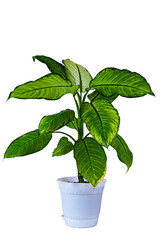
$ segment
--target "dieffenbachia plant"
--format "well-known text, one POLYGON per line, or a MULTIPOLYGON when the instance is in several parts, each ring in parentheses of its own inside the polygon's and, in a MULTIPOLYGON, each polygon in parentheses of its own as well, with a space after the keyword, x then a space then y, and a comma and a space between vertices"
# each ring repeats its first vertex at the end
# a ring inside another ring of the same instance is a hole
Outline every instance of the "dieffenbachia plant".
POLYGON ((133 155, 123 138, 118 134, 120 119, 118 112, 111 103, 120 95, 127 98, 140 97, 147 94, 154 95, 149 84, 147 83, 146 79, 137 73, 126 70, 121 70, 114 68, 106 68, 100 72, 93 78, 86 68, 67 59, 62 61, 63 65, 46 56, 37 55, 33 57, 33 61, 38 60, 46 65, 51 72, 37 80, 28 82, 18 86, 10 93, 9 98, 30 99, 38 99, 57 100, 66 94, 71 93, 75 102, 77 111, 77 116, 73 110, 67 109, 52 115, 44 116, 41 120, 37 129, 31 132, 25 134, 16 139, 10 144, 5 153, 4 158, 10 158, 19 156, 23 156, 37 152, 43 149, 50 142, 53 133, 61 133, 65 135, 59 141, 57 146, 53 151, 52 156, 60 156, 68 153, 73 150, 74 155, 77 165, 79 182, 84 182, 84 179, 91 183, 94 188, 102 179, 106 172, 106 164, 107 158, 103 147, 107 148, 111 145, 117 152, 118 157, 121 162, 125 163, 128 169, 132 164, 133 155), (69 134, 65 132, 57 131, 64 126, 77 130, 77 139, 75 139, 69 134), (84 122, 89 132, 84 137, 84 122), (69 137, 71 141, 66 138, 69 137))

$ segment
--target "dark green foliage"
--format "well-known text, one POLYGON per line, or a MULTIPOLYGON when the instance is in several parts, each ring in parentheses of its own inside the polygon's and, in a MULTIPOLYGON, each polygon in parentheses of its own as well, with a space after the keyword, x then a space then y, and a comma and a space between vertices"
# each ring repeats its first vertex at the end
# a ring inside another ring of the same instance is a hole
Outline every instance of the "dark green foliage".
POLYGON ((77 117, 73 110, 68 109, 55 114, 49 115, 42 118, 39 124, 39 129, 23 135, 12 142, 7 149, 4 156, 6 158, 10 158, 18 156, 23 156, 40 151, 48 144, 52 137, 52 133, 61 133, 66 135, 74 141, 74 145, 69 141, 67 137, 62 137, 59 141, 57 146, 53 151, 52 156, 60 156, 68 153, 73 150, 78 170, 78 177, 81 182, 85 179, 91 183, 95 187, 102 180, 106 172, 106 155, 103 146, 107 148, 111 145, 116 150, 119 160, 125 164, 128 170, 131 167, 133 159, 133 155, 124 139, 118 134, 120 119, 118 112, 112 104, 114 100, 118 98, 119 95, 127 98, 140 97, 149 94, 154 96, 150 86, 144 77, 137 73, 126 70, 122 70, 114 68, 107 68, 98 73, 94 79, 86 68, 68 59, 62 61, 62 64, 46 56, 38 55, 33 57, 33 61, 37 60, 45 64, 51 72, 51 73, 44 76, 34 81, 31 81, 18 86, 10 93, 9 98, 30 99, 39 99, 56 100, 71 92, 73 96, 77 111, 77 117), (67 133, 56 131, 65 126, 77 131, 77 140, 67 133), (88 134, 84 137, 84 122, 88 130, 88 134), (87 137, 90 133, 93 137, 87 137), (85 101, 88 96, 89 102, 85 101), (93 92, 89 93, 90 89, 93 92))
POLYGON ((33 57, 34 62, 36 59, 43 63, 47 65, 48 69, 54 74, 58 74, 59 75, 63 78, 66 79, 66 74, 64 65, 63 65, 49 57, 48 57, 41 55, 37 55, 33 57))
POLYGON ((48 133, 46 133, 40 134, 38 130, 37 130, 30 132, 23 135, 16 139, 10 144, 5 153, 4 158, 11 158, 19 156, 23 156, 37 152, 41 150, 45 147, 47 146, 52 137, 52 134, 48 133))
POLYGON ((74 146, 70 141, 69 142, 67 137, 62 137, 58 143, 57 147, 55 148, 52 154, 52 156, 61 156, 66 154, 73 150, 74 146))
POLYGON ((61 128, 70 122, 74 119, 75 115, 74 111, 72 110, 67 109, 67 110, 62 111, 56 114, 45 116, 42 119, 39 124, 39 129, 40 133, 47 132, 53 133, 55 131, 61 128))
POLYGON ((93 187, 96 187, 97 183, 105 176, 106 170, 106 164, 107 158, 102 146, 94 139, 92 138, 85 138, 83 139, 79 139, 76 143, 74 149, 74 156, 76 160, 78 169, 80 173, 84 176, 85 179, 93 185, 93 187))

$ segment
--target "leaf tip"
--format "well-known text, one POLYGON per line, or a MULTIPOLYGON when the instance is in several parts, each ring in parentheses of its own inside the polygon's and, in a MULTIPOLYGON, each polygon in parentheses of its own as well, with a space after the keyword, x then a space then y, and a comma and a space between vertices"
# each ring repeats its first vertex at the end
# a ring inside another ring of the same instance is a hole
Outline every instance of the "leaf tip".
POLYGON ((129 165, 127 165, 127 169, 125 173, 126 174, 129 170, 132 165, 132 163, 129 165))
POLYGON ((36 56, 32 56, 33 61, 35 62, 36 58, 36 56))
POLYGON ((13 157, 7 154, 7 149, 6 151, 3 158, 3 163, 6 158, 10 158, 13 157))
POLYGON ((12 96, 11 97, 12 92, 11 92, 6 100, 6 103, 12 96))
POLYGON ((99 183, 97 182, 93 179, 91 182, 91 184, 93 188, 94 190, 97 185, 99 183))
POLYGON ((155 95, 152 90, 150 93, 150 95, 155 96, 155 95))
POLYGON ((10 157, 8 156, 7 155, 7 149, 6 151, 3 158, 3 163, 5 159, 10 157))
POLYGON ((97 181, 93 180, 92 181, 91 183, 93 187, 93 190, 104 178, 106 174, 107 168, 106 166, 103 176, 97 181))

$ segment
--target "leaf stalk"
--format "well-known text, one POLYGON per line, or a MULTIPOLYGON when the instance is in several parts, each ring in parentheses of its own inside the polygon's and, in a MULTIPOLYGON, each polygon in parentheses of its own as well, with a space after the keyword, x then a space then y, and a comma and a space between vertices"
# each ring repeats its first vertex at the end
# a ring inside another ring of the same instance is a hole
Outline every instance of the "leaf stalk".
POLYGON ((53 133, 60 133, 65 135, 69 137, 75 142, 77 141, 70 135, 64 132, 60 131, 56 131, 53 133))

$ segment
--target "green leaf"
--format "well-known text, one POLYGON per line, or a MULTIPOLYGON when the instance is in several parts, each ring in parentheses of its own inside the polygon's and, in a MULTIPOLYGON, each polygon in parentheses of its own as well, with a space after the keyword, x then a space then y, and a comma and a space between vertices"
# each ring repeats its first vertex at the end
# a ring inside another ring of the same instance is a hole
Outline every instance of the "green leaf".
POLYGON ((72 142, 68 141, 68 138, 66 137, 62 137, 58 143, 57 147, 55 148, 52 154, 53 158, 55 156, 61 156, 66 154, 73 150, 74 144, 73 146, 72 142))
POLYGON ((59 75, 63 78, 66 78, 65 68, 64 65, 63 65, 49 57, 41 55, 35 55, 37 56, 33 56, 33 61, 37 60, 36 59, 43 63, 47 65, 48 69, 54 74, 58 74, 59 75))
POLYGON ((45 147, 47 146, 52 137, 52 135, 51 133, 47 133, 39 134, 39 130, 35 130, 35 131, 30 132, 23 135, 16 139, 10 144, 5 153, 4 158, 11 158, 19 156, 23 156, 37 152, 41 150, 45 147))
POLYGON ((121 136, 117 134, 115 138, 113 140, 111 144, 111 145, 117 152, 117 153, 119 160, 125 164, 126 164, 126 165, 129 171, 130 166, 131 167, 133 159, 133 157, 132 153, 124 140, 121 136))
POLYGON ((50 74, 49 74, 35 81, 31 81, 23 84, 16 87, 13 92, 11 92, 8 98, 8 99, 12 97, 16 98, 25 99, 42 99, 55 100, 60 98, 64 95, 68 93, 70 93, 75 94, 78 88, 78 86, 72 86, 70 81, 66 80, 65 80, 58 75, 50 74))
POLYGON ((111 103, 119 96, 115 94, 114 94, 110 96, 105 96, 101 94, 97 91, 96 91, 92 92, 92 93, 88 95, 88 98, 90 101, 94 101, 96 99, 105 99, 109 102, 111 103))
POLYGON ((80 86, 80 90, 81 92, 85 92, 86 88, 89 88, 89 84, 92 79, 91 75, 90 74, 87 69, 86 69, 82 66, 73 62, 68 59, 67 60, 63 60, 63 62, 65 66, 67 78, 72 82, 72 85, 78 85, 80 86))
POLYGON ((97 91, 103 95, 108 96, 115 94, 117 94, 126 97, 138 97, 143 96, 147 94, 154 95, 154 94, 151 89, 149 84, 147 83, 146 79, 139 74, 134 72, 130 72, 129 70, 121 70, 114 68, 107 68, 98 73, 96 77, 91 81, 90 86, 91 87, 95 88, 97 91))
POLYGON ((91 138, 85 138, 77 141, 74 148, 74 156, 76 160, 77 164, 78 170, 83 176, 87 181, 91 183, 93 187, 97 187, 95 186, 104 178, 106 171, 106 162, 107 160, 106 155, 103 148, 95 139, 91 138))
POLYGON ((52 133, 57 130, 61 128, 73 120, 75 116, 75 114, 73 110, 68 109, 63 111, 62 111, 56 114, 45 116, 41 119, 39 126, 39 129, 40 133, 46 132, 50 132, 52 133))
POLYGON ((106 147, 108 147, 113 140, 117 133, 119 126, 120 119, 117 110, 113 107, 111 103, 104 99, 96 99, 91 103, 85 102, 82 106, 81 111, 81 115, 82 119, 85 123, 88 129, 92 135, 96 140, 98 142, 102 145, 106 147))
POLYGON ((77 123, 78 119, 76 118, 75 117, 72 121, 65 125, 70 128, 78 130, 77 129, 77 123))

